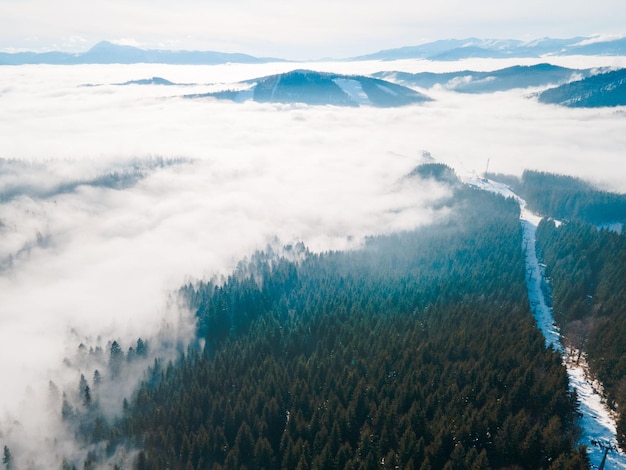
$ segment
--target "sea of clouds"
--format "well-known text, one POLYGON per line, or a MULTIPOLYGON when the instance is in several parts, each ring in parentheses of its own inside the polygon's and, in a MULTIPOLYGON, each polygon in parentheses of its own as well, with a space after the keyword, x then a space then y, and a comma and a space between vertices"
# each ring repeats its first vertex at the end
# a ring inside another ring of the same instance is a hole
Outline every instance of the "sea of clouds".
MULTIPOLYGON (((173 294, 182 284, 229 273, 239 260, 268 245, 303 241, 313 251, 356 248, 367 235, 410 229, 433 222, 439 215, 432 205, 448 191, 434 182, 402 178, 423 161, 425 152, 461 173, 482 173, 489 158, 489 171, 515 174, 534 169, 581 176, 608 189, 626 192, 624 156, 626 114, 623 108, 582 110, 540 105, 532 94, 537 90, 517 90, 486 95, 461 95, 440 87, 422 91, 435 99, 430 103, 393 109, 322 107, 280 104, 236 103, 206 99, 184 99, 182 95, 228 88, 234 82, 298 68, 365 74, 383 70, 436 71, 501 68, 512 63, 492 61, 435 64, 422 61, 195 66, 132 65, 104 66, 25 66, 0 68, 0 371, 4 374, 0 391, 0 442, 14 443, 27 426, 37 426, 43 435, 49 432, 41 425, 49 379, 62 386, 77 383, 81 370, 71 359, 79 343, 103 343, 114 338, 127 347, 138 338, 158 338, 166 324, 170 335, 185 343, 193 338, 193 317, 173 294), (173 86, 115 85, 154 76, 185 85, 173 86)), ((561 58, 558 64, 579 67, 620 65, 615 58, 561 58)), ((135 381, 122 391, 130 394, 135 381)))

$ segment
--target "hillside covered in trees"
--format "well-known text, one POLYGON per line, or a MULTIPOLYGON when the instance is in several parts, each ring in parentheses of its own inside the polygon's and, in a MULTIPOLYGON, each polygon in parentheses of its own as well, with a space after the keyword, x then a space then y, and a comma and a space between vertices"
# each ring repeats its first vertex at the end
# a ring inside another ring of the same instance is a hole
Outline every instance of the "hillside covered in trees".
POLYGON ((540 103, 555 104, 571 107, 584 107, 588 108, 599 107, 612 107, 626 105, 626 69, 618 69, 590 76, 577 81, 566 83, 554 88, 550 88, 540 93, 538 97, 540 103))
POLYGON ((525 170, 520 178, 497 174, 489 174, 490 178, 507 184, 521 197, 526 200, 529 208, 540 215, 560 220, 579 220, 598 225, 614 222, 624 223, 626 219, 626 195, 614 193, 602 190, 583 180, 570 176, 529 170, 525 170))
MULTIPOLYGON (((66 424, 78 434, 89 453, 86 461, 65 460, 64 468, 93 468, 104 463, 141 469, 272 468, 420 468, 424 469, 551 468, 589 468, 585 448, 577 449, 576 405, 559 353, 544 347, 544 340, 534 323, 527 299, 518 206, 516 201, 458 184, 450 169, 438 165, 419 169, 413 174, 449 180, 454 194, 447 202, 451 214, 439 223, 410 232, 369 239, 361 250, 312 254, 302 244, 255 254, 224 281, 188 284, 180 292, 196 313, 198 345, 190 347, 173 363, 154 362, 140 388, 125 402, 123 412, 113 420, 99 413, 98 386, 82 384, 82 403, 77 404, 66 424), (89 401, 85 399, 84 387, 89 387, 89 401)), ((410 175, 416 185, 422 180, 410 175)))
POLYGON ((546 265, 546 274, 551 280, 550 288, 553 292, 555 318, 561 327, 565 340, 570 345, 586 353, 591 371, 603 383, 609 404, 620 412, 617 424, 617 439, 623 449, 626 445, 626 416, 622 411, 626 406, 626 344, 624 340, 626 325, 626 235, 606 230, 599 230, 594 226, 580 222, 568 222, 557 227, 553 221, 543 220, 537 230, 538 247, 546 265))
POLYGON ((427 89, 437 85, 462 93, 490 93, 518 88, 526 88, 560 84, 569 81, 574 74, 585 77, 590 74, 591 70, 573 69, 561 67, 546 63, 531 65, 517 65, 498 70, 488 71, 466 70, 439 73, 429 72, 422 72, 414 73, 394 71, 377 72, 374 76, 382 79, 393 80, 406 84, 427 89))

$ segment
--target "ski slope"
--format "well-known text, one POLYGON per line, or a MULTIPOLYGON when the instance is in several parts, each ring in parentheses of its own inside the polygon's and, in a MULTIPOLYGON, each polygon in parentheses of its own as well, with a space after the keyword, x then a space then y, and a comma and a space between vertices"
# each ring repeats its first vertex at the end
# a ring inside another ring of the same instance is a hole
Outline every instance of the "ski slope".
POLYGON ((544 336, 547 347, 552 347, 561 354, 568 373, 570 388, 575 390, 579 404, 581 435, 579 444, 587 446, 592 468, 599 468, 605 454, 605 447, 612 447, 606 456, 605 469, 626 469, 626 455, 617 449, 615 417, 604 401, 601 394, 602 386, 589 376, 584 358, 580 361, 576 361, 576 353, 568 354, 562 344, 559 330, 555 323, 552 310, 547 303, 541 285, 546 282, 544 268, 536 256, 536 230, 541 217, 528 210, 525 201, 517 195, 506 185, 473 175, 461 178, 467 184, 488 191, 514 198, 521 207, 520 220, 523 231, 523 245, 526 263, 526 280, 530 305, 538 327, 544 336))

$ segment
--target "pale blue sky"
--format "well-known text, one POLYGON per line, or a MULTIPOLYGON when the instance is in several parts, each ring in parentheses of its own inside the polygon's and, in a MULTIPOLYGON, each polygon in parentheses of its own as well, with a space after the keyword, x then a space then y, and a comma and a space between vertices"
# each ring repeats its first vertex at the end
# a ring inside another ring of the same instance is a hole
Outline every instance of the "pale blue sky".
POLYGON ((529 0, 524 2, 509 0, 441 0, 428 2, 412 0, 387 1, 357 0, 303 2, 298 0, 232 0, 108 0, 104 1, 66 0, 0 0, 0 50, 53 50, 84 51, 100 40, 120 41, 148 48, 194 49, 249 53, 260 56, 277 56, 296 59, 351 56, 438 39, 468 37, 533 39, 543 37, 569 37, 581 35, 604 34, 622 35, 626 33, 626 2, 622 0, 529 0))

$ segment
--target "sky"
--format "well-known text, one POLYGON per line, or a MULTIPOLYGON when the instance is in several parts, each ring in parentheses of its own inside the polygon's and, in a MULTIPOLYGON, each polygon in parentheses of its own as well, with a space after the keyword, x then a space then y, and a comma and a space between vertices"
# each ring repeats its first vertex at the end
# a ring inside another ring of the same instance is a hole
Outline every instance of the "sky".
POLYGON ((620 35, 625 34, 626 3, 621 0, 552 0, 548 2, 537 0, 475 0, 471 2, 460 0, 419 1, 397 0, 386 2, 378 0, 320 0, 313 2, 278 0, 253 1, 201 0, 118 0, 96 1, 72 0, 0 0, 0 51, 31 50, 39 51, 56 50, 83 52, 101 40, 114 41, 139 47, 248 53, 252 55, 300 60, 357 56, 385 49, 418 44, 438 39, 471 37, 530 40, 545 37, 564 38, 597 34, 620 35))

